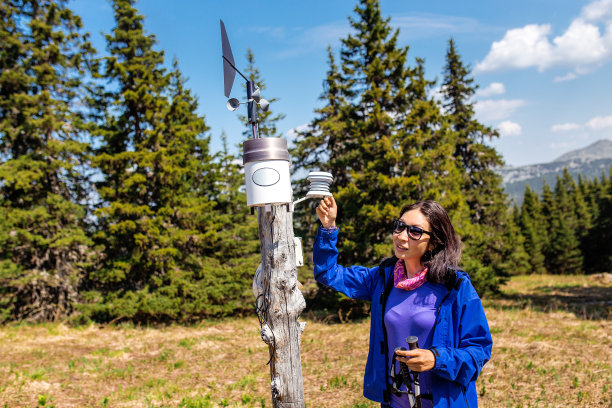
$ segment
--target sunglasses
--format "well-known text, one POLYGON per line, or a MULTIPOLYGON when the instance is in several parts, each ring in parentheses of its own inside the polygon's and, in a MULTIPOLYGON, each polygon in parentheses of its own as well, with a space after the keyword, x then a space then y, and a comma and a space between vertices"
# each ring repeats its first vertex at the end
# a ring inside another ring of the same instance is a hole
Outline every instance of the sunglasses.
POLYGON ((417 240, 421 239, 422 235, 425 234, 432 236, 432 233, 416 226, 405 224, 402 220, 396 219, 393 223, 393 234, 401 234, 405 230, 407 230, 409 238, 414 239, 412 240, 417 240))

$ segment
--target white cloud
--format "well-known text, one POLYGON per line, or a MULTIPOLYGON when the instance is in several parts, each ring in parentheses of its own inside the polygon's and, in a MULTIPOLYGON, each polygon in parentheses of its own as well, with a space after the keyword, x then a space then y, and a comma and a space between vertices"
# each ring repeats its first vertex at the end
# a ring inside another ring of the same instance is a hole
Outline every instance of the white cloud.
POLYGON ((507 99, 501 99, 499 100, 487 100, 477 101, 474 106, 476 115, 479 120, 486 122, 505 119, 512 115, 515 110, 527 104, 526 101, 519 99, 505 100, 507 99))
POLYGON ((599 62, 609 56, 612 50, 606 47, 598 26, 588 23, 580 19, 576 19, 571 24, 567 31, 561 36, 554 38, 554 51, 550 60, 545 63, 550 66, 557 65, 561 66, 566 65, 579 67, 599 62))
POLYGON ((282 28, 276 31, 271 30, 263 32, 269 33, 272 38, 283 42, 284 46, 279 46, 276 56, 281 59, 290 58, 326 49, 328 45, 334 45, 340 42, 340 38, 344 37, 352 31, 347 21, 337 21, 326 24, 307 28, 301 27, 295 27, 290 30, 282 28))
POLYGON ((305 123, 307 124, 302 124, 290 129, 289 130, 285 132, 284 136, 288 141, 291 145, 292 145, 299 132, 303 132, 309 129, 310 123, 305 123))
MULTIPOLYGON (((540 71, 555 67, 569 67, 575 71, 574 75, 588 72, 612 57, 612 0, 598 0, 589 4, 582 9, 581 15, 573 20, 565 31, 560 35, 550 39, 552 32, 551 26, 547 24, 533 24, 507 31, 502 39, 493 43, 488 54, 481 62, 476 65, 475 71, 480 72, 517 68, 535 67, 540 71)), ((574 77, 567 75, 563 77, 558 77, 557 81, 573 79, 574 77)))
POLYGON ((538 66, 544 61, 550 60, 551 50, 551 45, 546 36, 550 33, 551 29, 549 25, 537 25, 533 24, 520 28, 508 30, 502 40, 493 43, 489 53, 482 62, 478 63, 475 68, 476 72, 492 71, 507 68, 525 68, 531 66, 538 66))
POLYGON ((488 28, 477 20, 472 18, 426 13, 421 14, 401 15, 394 15, 392 19, 392 24, 400 29, 400 36, 412 39, 426 37, 455 35, 461 32, 481 32, 488 28))
POLYGON ((330 44, 339 42, 339 39, 344 37, 351 32, 351 28, 347 22, 343 21, 339 22, 334 22, 327 24, 309 28, 300 34, 300 40, 304 46, 313 43, 316 45, 323 45, 326 47, 330 44))
POLYGON ((572 72, 562 76, 558 76, 554 78, 554 82, 563 82, 572 80, 577 78, 578 76, 576 73, 572 72))
POLYGON ((477 96, 484 97, 489 97, 491 96, 504 94, 506 90, 504 84, 499 82, 493 82, 487 87, 481 90, 477 90, 477 96))
POLYGON ((582 11, 582 17, 586 19, 596 21, 604 19, 607 17, 612 17, 612 0, 598 0, 600 1, 595 1, 585 6, 582 11))
POLYGON ((435 101, 442 102, 444 96, 442 87, 440 86, 436 86, 431 89, 430 89, 428 93, 430 97, 434 99, 435 101))
POLYGON ((503 136, 517 136, 521 134, 522 132, 522 127, 517 123, 510 121, 502 121, 498 126, 499 131, 502 137, 503 136))
POLYGON ((600 116, 595 117, 589 121, 587 122, 586 126, 592 130, 600 130, 606 128, 612 127, 612 115, 604 117, 600 116))
MULTIPOLYGON (((566 123, 556 124, 551 127, 551 131, 556 132, 562 132, 573 131, 582 129, 587 128, 592 131, 597 131, 608 128, 612 128, 612 115, 608 116, 598 116, 594 117, 583 125, 578 124, 570 122, 566 123)), ((584 137, 588 137, 588 132, 587 132, 577 136, 584 137)))
MULTIPOLYGON (((343 19, 312 27, 299 26, 295 27, 257 26, 248 28, 251 32, 268 35, 272 41, 280 42, 275 56, 282 59, 290 58, 326 49, 329 44, 335 47, 340 43, 340 39, 354 32, 347 19, 343 19)), ((391 21, 392 27, 400 29, 400 41, 409 42, 417 38, 430 38, 435 36, 447 38, 451 35, 455 35, 459 33, 488 32, 496 32, 496 28, 487 25, 474 18, 453 16, 429 13, 411 13, 410 15, 400 14, 393 15, 391 21)))
POLYGON ((554 132, 560 132, 576 130, 580 128, 580 125, 579 125, 575 123, 564 123, 562 124, 556 124, 552 126, 551 130, 554 132))
POLYGON ((275 39, 284 39, 287 35, 286 29, 281 26, 252 26, 248 27, 248 31, 255 33, 259 35, 261 34, 265 34, 275 39))

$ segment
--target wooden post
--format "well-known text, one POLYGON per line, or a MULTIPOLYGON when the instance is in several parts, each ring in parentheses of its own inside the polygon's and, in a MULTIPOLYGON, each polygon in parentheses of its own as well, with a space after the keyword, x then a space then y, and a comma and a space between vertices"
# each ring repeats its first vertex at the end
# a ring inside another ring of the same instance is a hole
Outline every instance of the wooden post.
POLYGON ((272 401, 274 408, 301 408, 305 407, 304 400, 303 381, 300 351, 300 338, 306 324, 299 321, 299 315, 305 307, 305 301, 298 284, 294 242, 292 212, 288 211, 288 205, 258 207, 259 236, 261 248, 262 261, 254 282, 254 291, 258 296, 259 317, 262 324, 261 333, 262 339, 269 347, 272 401))

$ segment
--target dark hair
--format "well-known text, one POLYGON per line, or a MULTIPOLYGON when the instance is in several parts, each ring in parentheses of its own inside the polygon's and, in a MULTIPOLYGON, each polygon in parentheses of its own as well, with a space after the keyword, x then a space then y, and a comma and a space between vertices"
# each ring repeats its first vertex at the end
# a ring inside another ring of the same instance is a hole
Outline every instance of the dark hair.
POLYGON ((456 270, 461 258, 461 243, 459 238, 456 234, 450 219, 445 209, 438 202, 427 200, 408 205, 401 208, 400 217, 407 212, 413 210, 419 210, 425 217, 430 225, 429 229, 432 234, 430 238, 430 242, 433 246, 433 250, 428 250, 423 256, 421 260, 423 264, 429 268, 427 275, 429 281, 454 285, 456 277, 456 270))

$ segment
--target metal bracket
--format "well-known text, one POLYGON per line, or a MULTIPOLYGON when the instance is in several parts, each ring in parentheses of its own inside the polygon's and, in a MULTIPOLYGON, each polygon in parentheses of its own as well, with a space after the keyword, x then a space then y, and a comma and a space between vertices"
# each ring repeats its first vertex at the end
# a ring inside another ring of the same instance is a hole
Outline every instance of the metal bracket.
POLYGON ((296 267, 304 266, 303 255, 301 238, 299 237, 294 237, 295 259, 296 257, 296 267))

